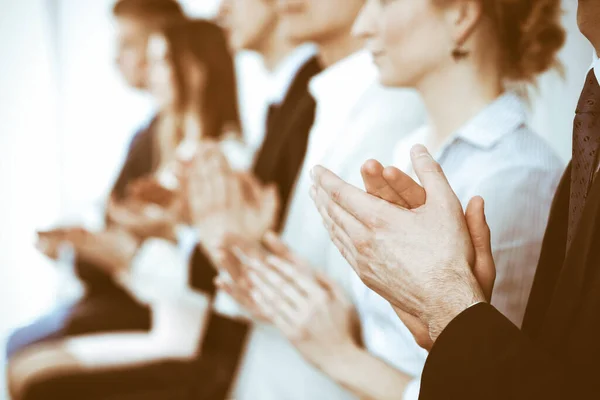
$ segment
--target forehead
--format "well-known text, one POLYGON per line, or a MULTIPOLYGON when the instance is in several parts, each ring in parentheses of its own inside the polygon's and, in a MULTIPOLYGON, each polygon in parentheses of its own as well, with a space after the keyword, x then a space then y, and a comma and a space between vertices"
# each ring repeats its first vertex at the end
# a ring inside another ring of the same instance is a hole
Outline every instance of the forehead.
POLYGON ((119 17, 116 21, 116 25, 117 31, 120 36, 133 37, 138 37, 142 39, 147 39, 150 32, 150 27, 142 21, 133 17, 119 17))

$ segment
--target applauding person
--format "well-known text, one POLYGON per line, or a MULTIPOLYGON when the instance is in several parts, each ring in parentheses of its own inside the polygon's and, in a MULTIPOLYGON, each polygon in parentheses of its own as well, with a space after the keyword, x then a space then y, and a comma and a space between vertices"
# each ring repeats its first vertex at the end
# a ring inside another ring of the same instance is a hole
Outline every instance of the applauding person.
MULTIPOLYGON (((398 143, 395 164, 410 172, 409 150, 414 143, 425 142, 434 150, 461 202, 466 206, 472 197, 480 195, 486 199, 487 221, 495 233, 490 244, 496 260, 497 279, 492 302, 517 324, 521 323, 538 259, 553 192, 559 180, 561 164, 549 147, 526 126, 526 107, 518 95, 505 87, 512 81, 533 81, 537 75, 553 66, 565 35, 558 24, 559 1, 525 4, 501 2, 493 9, 482 2, 457 1, 438 4, 432 1, 381 2, 368 1, 355 25, 355 32, 367 40, 384 84, 415 87, 421 93, 430 112, 430 124, 398 143), (531 32, 520 32, 521 20, 529 20, 531 32), (521 49, 527 42, 538 50, 535 55, 521 49), (514 42, 507 42, 503 32, 510 32, 514 42), (529 57, 536 57, 539 61, 531 64, 529 57)), ((311 193, 336 245, 374 292, 356 278, 352 293, 357 306, 364 345, 369 353, 356 351, 357 345, 351 346, 350 330, 343 328, 346 340, 340 340, 340 360, 326 357, 328 344, 315 333, 301 342, 301 349, 319 345, 320 351, 302 352, 326 372, 360 395, 378 398, 418 398, 419 378, 428 354, 418 347, 410 332, 430 332, 421 326, 415 327, 410 317, 415 310, 399 307, 378 295, 388 275, 379 275, 377 262, 362 266, 361 243, 371 239, 367 230, 359 237, 344 235, 347 230, 360 228, 361 219, 378 212, 368 221, 384 231, 395 223, 382 212, 387 203, 378 199, 358 210, 342 214, 328 196, 343 204, 358 195, 326 185, 336 178, 318 167, 313 171, 317 184, 311 193), (396 313, 409 320, 402 325, 396 313), (381 385, 372 383, 381 378, 381 385), (319 183, 325 184, 327 193, 319 183)), ((271 315, 276 311, 281 326, 294 337, 304 330, 314 331, 321 316, 341 316, 344 303, 331 284, 316 276, 297 274, 303 269, 293 257, 285 262, 264 262, 262 270, 270 271, 261 285, 271 297, 281 288, 281 311, 272 306, 271 315), (285 284, 295 281, 294 275, 303 281, 312 281, 312 287, 285 284), (295 275, 281 271, 295 271, 295 275)), ((386 199, 394 179, 407 178, 394 169, 385 172, 379 163, 369 162, 362 170, 368 191, 386 199)), ((483 221, 482 200, 476 199, 467 210, 468 221, 483 221)), ((426 231, 410 237, 416 252, 426 231)), ((421 206, 426 197, 407 198, 415 208, 421 206)), ((419 344, 431 347, 431 337, 419 335, 419 344)), ((376 243, 387 244, 388 237, 378 234, 376 243)), ((399 193, 396 203, 411 208, 399 193)), ((484 298, 489 298, 492 286, 487 284, 484 298)), ((266 298, 265 305, 279 304, 266 298)), ((486 237, 484 229, 477 237, 486 237)))
MULTIPOLYGON (((390 204, 368 195, 343 182, 324 169, 315 169, 316 202, 329 226, 332 237, 366 284, 394 305, 413 333, 418 337, 424 330, 433 346, 424 369, 420 399, 452 398, 471 399, 541 398, 552 399, 590 398, 597 396, 599 392, 596 386, 598 347, 595 338, 598 331, 597 252, 591 243, 597 242, 597 152, 598 148, 597 107, 600 90, 598 84, 598 63, 595 62, 586 79, 574 121, 573 159, 564 176, 555 196, 536 274, 521 330, 487 302, 484 293, 493 283, 493 252, 477 244, 479 237, 465 221, 460 202, 452 188, 452 170, 445 176, 440 166, 445 167, 444 159, 437 162, 425 148, 418 146, 412 150, 412 165, 425 189, 426 199, 412 211, 398 206, 402 192, 418 190, 403 173, 392 169, 371 176, 379 183, 373 193, 395 204, 390 204)), ((578 21, 580 29, 598 50, 597 2, 579 1, 578 21)), ((559 10, 555 2, 530 2, 529 7, 545 6, 544 10, 559 10)), ((550 43, 548 26, 544 24, 546 37, 545 43, 550 43)), ((492 238, 496 236, 496 229, 490 219, 492 238)), ((500 279, 500 257, 496 261, 500 279)), ((477 225, 485 231, 486 225, 481 222, 477 225)), ((512 198, 505 203, 515 206, 512 198)), ((517 176, 517 170, 509 178, 517 176)))

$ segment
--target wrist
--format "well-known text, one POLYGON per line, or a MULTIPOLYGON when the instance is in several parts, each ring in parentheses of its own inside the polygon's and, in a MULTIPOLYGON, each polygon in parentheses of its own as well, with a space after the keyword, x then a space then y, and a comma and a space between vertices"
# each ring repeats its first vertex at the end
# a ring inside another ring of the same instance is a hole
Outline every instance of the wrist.
POLYGON ((426 320, 430 336, 434 343, 442 332, 457 316, 470 307, 475 304, 486 301, 485 297, 480 286, 467 263, 465 268, 452 268, 450 273, 446 278, 441 280, 442 284, 437 286, 440 288, 436 291, 438 295, 434 297, 427 308, 426 320))
POLYGON ((338 382, 343 384, 346 380, 348 369, 360 364, 361 356, 364 350, 355 343, 351 341, 346 343, 341 346, 336 346, 335 351, 333 351, 322 353, 321 358, 314 364, 327 375, 331 377, 338 382))

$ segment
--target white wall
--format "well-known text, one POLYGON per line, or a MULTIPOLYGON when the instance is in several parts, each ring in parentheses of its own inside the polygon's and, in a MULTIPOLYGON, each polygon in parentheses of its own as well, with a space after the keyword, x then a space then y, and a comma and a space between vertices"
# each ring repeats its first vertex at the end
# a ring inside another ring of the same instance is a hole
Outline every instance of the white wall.
MULTIPOLYGON (((44 6, 45 0, 32 0, 22 1, 0 0, 0 134, 0 345, 9 328, 27 320, 45 309, 53 297, 53 277, 52 266, 36 253, 32 246, 32 235, 36 226, 47 221, 57 215, 59 208, 59 142, 55 125, 55 107, 56 93, 49 56, 49 48, 45 46, 47 15, 44 6)), ((4 377, 2 356, 4 352, 3 347, 0 359, 0 374, 4 377)), ((5 398, 2 379, 0 379, 0 398, 5 398)))
POLYGON ((567 30, 567 42, 560 55, 565 68, 565 76, 563 80, 556 72, 545 74, 540 81, 538 94, 533 97, 534 111, 532 118, 532 124, 536 131, 546 138, 566 162, 571 157, 572 127, 575 107, 581 91, 584 79, 592 59, 592 47, 578 30, 576 22, 576 1, 565 0, 563 4, 566 11, 563 18, 563 23, 567 30))

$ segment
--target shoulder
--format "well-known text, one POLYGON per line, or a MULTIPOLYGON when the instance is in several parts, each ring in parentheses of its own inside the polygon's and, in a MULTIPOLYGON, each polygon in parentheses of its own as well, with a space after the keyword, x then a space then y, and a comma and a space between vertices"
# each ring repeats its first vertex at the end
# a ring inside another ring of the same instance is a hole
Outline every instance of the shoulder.
POLYGON ((508 134, 498 143, 497 157, 504 158, 506 163, 524 167, 552 171, 563 170, 565 166, 564 161, 560 159, 557 153, 549 144, 545 139, 525 125, 508 134))
MULTIPOLYGON (((528 127, 523 125, 506 134, 490 147, 485 149, 477 148, 471 152, 459 151, 455 156, 468 161, 463 163, 469 169, 468 173, 474 177, 474 181, 482 182, 487 185, 516 185, 525 184, 530 181, 539 180, 553 184, 557 183, 565 168, 565 164, 547 142, 540 136, 528 127)), ((473 147, 468 143, 461 143, 462 146, 473 147)), ((464 174, 468 171, 460 171, 464 174)))

